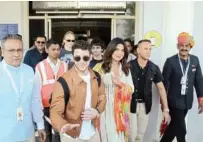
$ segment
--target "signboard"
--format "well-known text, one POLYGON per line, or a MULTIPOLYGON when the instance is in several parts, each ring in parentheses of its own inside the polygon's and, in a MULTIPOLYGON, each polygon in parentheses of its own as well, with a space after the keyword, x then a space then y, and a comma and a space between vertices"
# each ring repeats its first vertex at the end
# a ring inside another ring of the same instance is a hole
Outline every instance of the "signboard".
POLYGON ((18 34, 18 24, 0 24, 0 40, 1 40, 6 36, 9 34, 18 34))
POLYGON ((160 33, 156 31, 150 31, 145 34, 145 39, 146 39, 150 40, 153 48, 156 48, 160 46, 162 42, 162 38, 160 33))

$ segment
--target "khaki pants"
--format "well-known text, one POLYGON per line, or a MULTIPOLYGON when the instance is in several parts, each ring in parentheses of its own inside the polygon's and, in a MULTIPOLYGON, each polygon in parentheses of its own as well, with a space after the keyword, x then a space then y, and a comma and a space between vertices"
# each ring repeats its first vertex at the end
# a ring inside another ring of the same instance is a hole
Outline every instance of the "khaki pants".
POLYGON ((61 142, 100 142, 100 139, 99 134, 97 131, 91 138, 90 140, 79 140, 72 138, 67 137, 61 134, 60 133, 61 142))
POLYGON ((146 114, 145 103, 137 103, 137 106, 136 113, 131 113, 130 120, 131 125, 130 126, 130 142, 143 142, 144 135, 148 125, 149 115, 146 114))

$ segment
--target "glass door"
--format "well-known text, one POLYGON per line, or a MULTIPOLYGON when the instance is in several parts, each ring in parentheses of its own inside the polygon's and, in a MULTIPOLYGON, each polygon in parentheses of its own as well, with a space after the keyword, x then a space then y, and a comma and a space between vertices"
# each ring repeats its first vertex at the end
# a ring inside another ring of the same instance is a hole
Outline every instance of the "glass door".
POLYGON ((64 35, 67 31, 71 31, 75 33, 76 39, 79 39, 83 37, 86 38, 88 37, 93 38, 100 38, 105 41, 106 44, 108 44, 111 39, 111 30, 112 28, 111 19, 102 19, 86 18, 80 19, 76 18, 68 19, 57 18, 47 19, 47 29, 45 32, 45 33, 47 32, 48 37, 51 38, 52 38, 60 42, 62 42, 62 39, 64 35))

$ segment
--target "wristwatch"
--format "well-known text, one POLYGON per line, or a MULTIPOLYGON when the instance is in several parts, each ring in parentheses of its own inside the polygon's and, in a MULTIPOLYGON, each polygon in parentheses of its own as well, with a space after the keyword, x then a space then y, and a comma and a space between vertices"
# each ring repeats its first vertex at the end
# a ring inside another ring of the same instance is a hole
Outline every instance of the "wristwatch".
POLYGON ((94 108, 96 109, 98 113, 97 118, 99 118, 101 113, 100 112, 98 108, 94 108))
POLYGON ((169 109, 164 109, 163 112, 169 112, 169 109))

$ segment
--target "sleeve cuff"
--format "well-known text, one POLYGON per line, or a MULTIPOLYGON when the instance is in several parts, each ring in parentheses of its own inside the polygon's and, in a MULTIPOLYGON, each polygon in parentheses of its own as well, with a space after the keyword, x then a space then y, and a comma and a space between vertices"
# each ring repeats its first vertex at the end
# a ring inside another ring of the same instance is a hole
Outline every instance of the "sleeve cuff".
POLYGON ((37 123, 37 128, 38 130, 43 129, 44 129, 44 123, 43 122, 41 123, 37 123))

